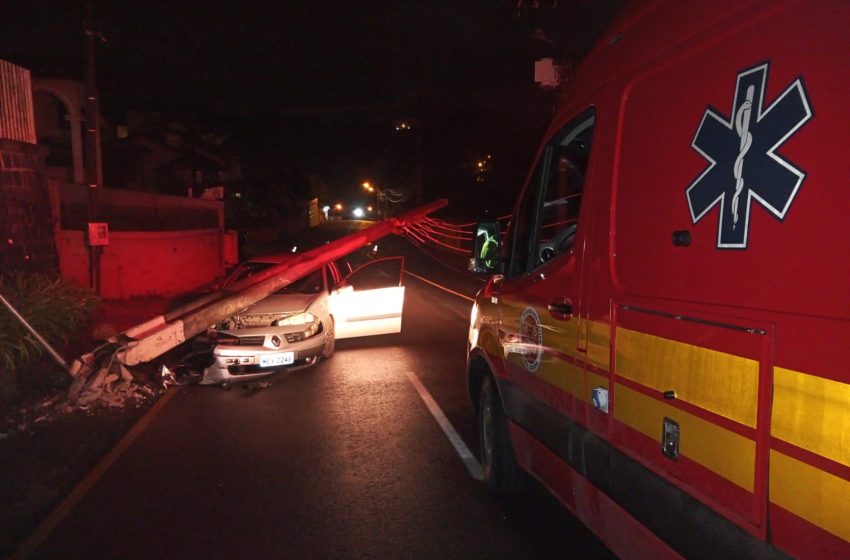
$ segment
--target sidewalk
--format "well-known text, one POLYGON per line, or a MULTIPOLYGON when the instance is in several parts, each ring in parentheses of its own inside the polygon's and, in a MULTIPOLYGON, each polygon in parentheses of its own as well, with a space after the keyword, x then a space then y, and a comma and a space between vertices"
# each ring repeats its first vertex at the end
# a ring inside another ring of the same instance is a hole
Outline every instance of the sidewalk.
MULTIPOLYGON (((40 421, 34 416, 38 413, 29 413, 27 422, 0 426, 0 480, 7 482, 0 485, 0 559, 10 556, 21 542, 28 537, 41 521, 121 438, 158 399, 151 398, 143 402, 130 404, 120 408, 103 407, 92 411, 79 411, 40 421)), ((91 322, 94 338, 114 335, 163 313, 186 298, 173 296, 136 298, 128 300, 105 300, 91 322)))
MULTIPOLYGON (((101 407, 94 410, 78 411, 51 418, 41 418, 36 406, 27 408, 24 422, 0 426, 0 480, 8 482, 0 485, 0 559, 11 555, 24 540, 28 538, 41 522, 73 489, 77 484, 120 440, 157 400, 157 395, 141 403, 132 403, 121 408, 101 407)), ((157 296, 118 300, 104 300, 92 320, 93 339, 103 340, 165 313, 200 296, 198 292, 176 296, 157 296)), ((155 366, 140 366, 139 375, 154 372, 155 366)), ((97 342, 93 340, 78 352, 89 352, 97 342)), ((65 356, 70 360, 77 356, 65 356)))

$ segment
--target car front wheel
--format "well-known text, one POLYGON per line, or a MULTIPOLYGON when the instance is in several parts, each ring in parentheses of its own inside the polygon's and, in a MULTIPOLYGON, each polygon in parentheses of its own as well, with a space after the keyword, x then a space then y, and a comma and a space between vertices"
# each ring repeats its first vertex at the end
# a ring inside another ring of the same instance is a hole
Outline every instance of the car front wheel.
POLYGON ((483 381, 479 396, 479 410, 478 421, 483 481, 493 490, 499 493, 512 493, 518 491, 522 486, 524 475, 518 464, 508 430, 507 420, 493 380, 490 376, 486 376, 483 381))
POLYGON ((322 355, 325 359, 329 358, 334 354, 335 347, 334 319, 330 316, 325 327, 325 344, 322 355))

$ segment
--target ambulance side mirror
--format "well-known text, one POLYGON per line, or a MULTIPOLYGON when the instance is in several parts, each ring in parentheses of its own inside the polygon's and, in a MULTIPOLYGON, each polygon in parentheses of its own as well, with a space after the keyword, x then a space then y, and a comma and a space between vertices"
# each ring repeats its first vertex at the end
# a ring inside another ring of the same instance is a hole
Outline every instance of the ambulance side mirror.
POLYGON ((473 232, 472 254, 469 263, 469 270, 478 273, 491 273, 495 271, 499 268, 501 256, 500 247, 501 240, 498 222, 482 222, 475 225, 473 232))

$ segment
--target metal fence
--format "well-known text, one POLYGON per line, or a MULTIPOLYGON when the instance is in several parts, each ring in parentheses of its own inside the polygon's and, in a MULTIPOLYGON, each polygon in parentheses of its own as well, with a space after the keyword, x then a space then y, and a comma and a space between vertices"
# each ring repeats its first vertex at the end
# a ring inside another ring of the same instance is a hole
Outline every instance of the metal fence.
POLYGON ((7 61, 0 60, 0 138, 32 144, 36 144, 36 132, 33 108, 32 89, 29 70, 13 64, 7 61))

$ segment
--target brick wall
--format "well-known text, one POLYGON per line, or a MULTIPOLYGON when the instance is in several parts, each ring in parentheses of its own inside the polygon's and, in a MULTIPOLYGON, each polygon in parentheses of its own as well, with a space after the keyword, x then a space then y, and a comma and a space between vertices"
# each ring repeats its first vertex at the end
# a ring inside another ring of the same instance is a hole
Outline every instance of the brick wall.
POLYGON ((54 222, 51 212, 46 179, 43 170, 43 159, 35 145, 0 139, 0 273, 19 271, 36 271, 54 275, 58 273, 58 258, 54 240, 54 222))

